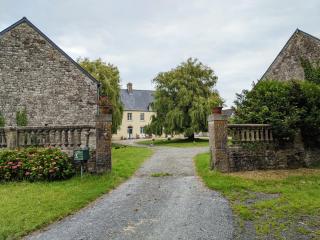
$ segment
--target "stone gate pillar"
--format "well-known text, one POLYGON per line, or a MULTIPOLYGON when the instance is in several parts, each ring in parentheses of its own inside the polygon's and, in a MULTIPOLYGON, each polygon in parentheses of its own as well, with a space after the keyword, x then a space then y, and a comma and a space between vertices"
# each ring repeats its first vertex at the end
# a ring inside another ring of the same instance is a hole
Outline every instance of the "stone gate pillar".
POLYGON ((210 168, 215 169, 222 172, 230 172, 230 167, 227 148, 227 116, 220 113, 214 113, 208 117, 209 142, 210 148, 211 157, 210 162, 210 168))
POLYGON ((112 169, 111 152, 112 125, 112 109, 111 105, 107 104, 106 96, 105 97, 100 98, 99 113, 96 117, 96 162, 95 167, 96 173, 102 173, 106 171, 110 171, 112 169))

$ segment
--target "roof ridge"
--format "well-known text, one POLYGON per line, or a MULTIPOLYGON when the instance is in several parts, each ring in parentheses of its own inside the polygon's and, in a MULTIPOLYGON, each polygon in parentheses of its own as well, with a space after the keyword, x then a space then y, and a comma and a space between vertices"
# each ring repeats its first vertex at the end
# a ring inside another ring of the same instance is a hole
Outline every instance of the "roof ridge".
POLYGON ((265 72, 260 79, 261 80, 265 77, 266 73, 271 69, 271 67, 275 62, 282 52, 286 50, 290 42, 296 35, 296 34, 301 33, 316 40, 320 42, 320 39, 299 29, 298 27, 286 42, 285 44, 274 59, 265 72))
POLYGON ((100 82, 96 79, 87 71, 83 68, 74 60, 58 46, 47 36, 38 28, 25 17, 22 18, 13 24, 6 28, 2 31, 0 33, 0 38, 6 33, 13 29, 19 25, 23 23, 26 23, 40 35, 56 49, 70 61, 83 73, 93 81, 99 86, 100 86, 100 82))
MULTIPOLYGON (((151 90, 137 89, 132 89, 132 91, 150 91, 154 92, 156 90, 151 90)), ((121 87, 121 90, 123 90, 127 91, 127 89, 122 89, 121 87)))

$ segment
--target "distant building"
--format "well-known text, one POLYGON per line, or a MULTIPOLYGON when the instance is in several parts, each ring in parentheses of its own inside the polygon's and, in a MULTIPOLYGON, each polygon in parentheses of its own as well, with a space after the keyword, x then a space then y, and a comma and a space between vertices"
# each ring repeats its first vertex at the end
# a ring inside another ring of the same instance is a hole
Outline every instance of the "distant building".
POLYGON ((297 29, 290 38, 275 59, 264 74, 261 79, 279 80, 283 80, 283 81, 295 79, 296 80, 300 80, 305 79, 304 71, 301 65, 301 58, 309 60, 312 63, 318 63, 320 59, 320 39, 313 36, 298 29, 297 29))
POLYGON ((4 115, 6 126, 16 126, 16 115, 17 111, 26 110, 29 126, 58 125, 94 124, 97 111, 97 103, 99 92, 99 82, 94 78, 62 50, 52 41, 26 18, 23 18, 4 30, 0 34, 0 112, 4 115))
POLYGON ((222 110, 222 114, 228 116, 228 118, 232 117, 233 116, 235 112, 234 113, 234 109, 233 109, 229 108, 231 109, 226 109, 222 110))
POLYGON ((154 91, 148 90, 137 90, 133 89, 132 83, 127 83, 127 89, 121 89, 121 100, 124 106, 123 118, 121 126, 117 133, 113 135, 113 139, 117 140, 121 139, 142 138, 146 138, 145 130, 145 126, 149 124, 151 120, 151 117, 156 114, 151 108, 151 104, 154 99, 153 95, 154 91))

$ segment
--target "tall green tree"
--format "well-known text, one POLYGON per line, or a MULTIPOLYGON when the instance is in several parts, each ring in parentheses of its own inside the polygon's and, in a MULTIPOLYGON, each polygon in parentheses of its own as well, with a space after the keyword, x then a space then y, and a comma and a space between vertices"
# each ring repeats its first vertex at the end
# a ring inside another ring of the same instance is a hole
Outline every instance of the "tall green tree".
POLYGON ((147 131, 157 134, 165 133, 168 134, 179 134, 183 133, 189 138, 193 138, 195 132, 203 131, 207 131, 207 117, 210 112, 210 108, 213 105, 221 105, 223 102, 214 87, 217 81, 217 77, 212 69, 196 59, 189 58, 189 59, 170 71, 159 73, 153 80, 156 89, 155 94, 155 99, 152 107, 156 114, 153 118, 150 125, 147 127, 147 131))
POLYGON ((78 58, 78 63, 101 83, 100 95, 104 95, 108 97, 113 107, 112 122, 112 133, 116 133, 119 128, 121 124, 123 111, 123 105, 120 98, 120 74, 118 68, 110 63, 106 63, 99 58, 95 60, 91 60, 87 58, 78 58))

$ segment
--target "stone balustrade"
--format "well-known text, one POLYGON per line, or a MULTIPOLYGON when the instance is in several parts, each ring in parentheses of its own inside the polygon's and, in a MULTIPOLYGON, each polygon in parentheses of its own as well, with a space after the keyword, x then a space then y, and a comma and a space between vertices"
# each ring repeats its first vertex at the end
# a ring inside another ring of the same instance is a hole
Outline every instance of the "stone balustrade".
POLYGON ((14 127, 0 128, 0 148, 4 148, 6 147, 10 148, 21 147, 37 146, 48 147, 58 147, 64 149, 72 149, 81 147, 85 146, 89 146, 89 138, 91 133, 95 126, 85 125, 74 125, 70 126, 55 126, 33 127, 14 127))
POLYGON ((0 128, 0 148, 4 148, 8 146, 7 145, 5 134, 4 128, 0 128))
POLYGON ((281 169, 303 167, 307 166, 308 158, 307 160, 308 155, 300 141, 296 141, 283 143, 278 139, 274 139, 272 132, 272 126, 267 124, 228 124, 228 117, 220 113, 214 113, 208 117, 209 140, 211 156, 210 167, 222 172, 228 172, 254 170, 271 169, 281 169))
POLYGON ((74 155, 74 150, 86 147, 92 149, 90 159, 86 163, 86 168, 89 172, 100 173, 112 170, 111 152, 112 124, 112 110, 111 105, 101 105, 99 108, 99 112, 96 116, 95 125, 46 126, 9 127, 0 128, 0 148, 7 148, 11 149, 28 147, 32 146, 39 147, 56 147, 67 153, 70 158, 74 155))
POLYGON ((229 124, 227 125, 228 131, 228 137, 231 138, 233 144, 236 144, 244 142, 271 142, 275 139, 273 139, 272 130, 272 126, 268 124, 229 124))

